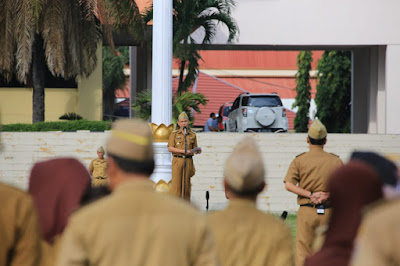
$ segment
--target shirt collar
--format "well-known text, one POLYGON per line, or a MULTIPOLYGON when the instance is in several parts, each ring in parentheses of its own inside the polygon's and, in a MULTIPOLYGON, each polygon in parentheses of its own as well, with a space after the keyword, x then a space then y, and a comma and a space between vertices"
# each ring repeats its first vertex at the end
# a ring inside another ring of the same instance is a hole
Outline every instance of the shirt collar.
POLYGON ((231 199, 229 202, 228 209, 237 208, 244 208, 249 207, 256 208, 256 203, 254 201, 246 199, 234 198, 236 199, 231 199))
POLYGON ((128 181, 122 182, 123 183, 117 185, 114 190, 113 193, 118 193, 122 191, 154 191, 154 185, 152 181, 148 179, 140 179, 136 178, 128 181))

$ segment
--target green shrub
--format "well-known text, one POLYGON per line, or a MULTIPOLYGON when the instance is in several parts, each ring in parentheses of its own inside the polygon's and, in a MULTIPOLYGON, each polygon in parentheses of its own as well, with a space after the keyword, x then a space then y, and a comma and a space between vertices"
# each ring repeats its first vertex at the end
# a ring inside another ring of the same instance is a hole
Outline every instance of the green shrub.
POLYGON ((75 113, 71 112, 70 113, 66 113, 58 118, 61 120, 82 120, 83 118, 79 115, 75 113))
POLYGON ((13 132, 23 132, 44 131, 71 131, 82 130, 99 131, 110 130, 111 125, 110 122, 102 121, 73 120, 72 121, 58 122, 40 122, 32 124, 8 124, 2 126, 2 131, 13 132))

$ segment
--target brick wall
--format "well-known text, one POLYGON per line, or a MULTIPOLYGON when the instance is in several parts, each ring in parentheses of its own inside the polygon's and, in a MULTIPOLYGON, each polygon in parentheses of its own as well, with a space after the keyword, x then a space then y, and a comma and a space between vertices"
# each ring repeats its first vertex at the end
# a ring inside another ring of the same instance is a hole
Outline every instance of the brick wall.
MULTIPOLYGON (((293 212, 297 209, 295 196, 285 190, 282 180, 292 159, 298 154, 307 151, 306 134, 249 134, 227 133, 198 133, 198 144, 202 147, 203 153, 195 158, 196 174, 192 179, 192 201, 195 205, 204 210, 206 205, 205 196, 205 191, 210 191, 210 210, 223 208, 227 202, 222 187, 223 169, 226 158, 240 138, 246 135, 252 135, 257 141, 262 152, 267 172, 267 188, 260 196, 257 204, 260 209, 273 212, 279 212, 286 210, 293 212)), ((82 163, 88 166, 91 160, 96 157, 97 147, 104 144, 109 132, 51 132, 17 133, 2 132, 1 137, 3 145, 0 155, 0 181, 14 185, 21 188, 26 189, 30 170, 34 162, 59 156, 72 156, 80 159, 82 163)), ((329 134, 326 150, 340 156, 343 161, 347 161, 352 151, 357 150, 368 150, 377 151, 389 156, 399 164, 400 160, 400 135, 346 134, 329 134)))

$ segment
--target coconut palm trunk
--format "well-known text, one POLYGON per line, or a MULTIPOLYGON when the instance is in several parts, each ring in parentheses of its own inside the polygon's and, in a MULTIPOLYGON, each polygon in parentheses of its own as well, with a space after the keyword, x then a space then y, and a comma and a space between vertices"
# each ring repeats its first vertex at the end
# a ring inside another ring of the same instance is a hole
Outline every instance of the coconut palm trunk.
POLYGON ((45 117, 45 71, 46 65, 44 55, 43 40, 40 35, 36 34, 33 46, 32 63, 32 79, 33 91, 32 96, 33 104, 32 123, 44 121, 45 117))

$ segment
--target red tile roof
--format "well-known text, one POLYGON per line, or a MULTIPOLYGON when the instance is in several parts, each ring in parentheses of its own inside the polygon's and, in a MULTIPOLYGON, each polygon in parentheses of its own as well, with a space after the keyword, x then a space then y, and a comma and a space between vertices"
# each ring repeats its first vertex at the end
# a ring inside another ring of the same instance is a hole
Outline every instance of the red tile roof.
MULTIPOLYGON (((296 62, 299 51, 254 51, 247 50, 243 51, 237 50, 203 50, 199 52, 202 58, 199 62, 200 69, 239 69, 262 70, 297 70, 296 62)), ((323 51, 313 51, 313 56, 312 69, 315 70, 317 65, 318 60, 322 57, 323 51)), ((173 59, 173 69, 179 69, 179 61, 173 59)))
MULTIPOLYGON (((197 85, 192 86, 195 88, 195 92, 201 93, 205 95, 209 101, 206 106, 200 106, 201 114, 195 113, 195 118, 194 125, 199 126, 204 126, 211 112, 217 113, 221 105, 227 102, 231 102, 241 93, 246 92, 246 91, 238 87, 220 79, 200 72, 197 80, 197 85)), ((175 93, 177 89, 178 85, 178 79, 173 79, 173 93, 175 93)), ((192 91, 193 87, 189 90, 192 91)))
MULTIPOLYGON (((243 77, 235 77, 225 78, 221 78, 221 79, 231 84, 235 85, 248 91, 252 93, 270 93, 275 92, 283 99, 294 99, 297 94, 294 89, 296 86, 295 82, 295 78, 287 77, 278 78, 276 77, 263 78, 243 77)), ((311 92, 311 96, 314 100, 316 91, 316 80, 311 77, 310 82, 312 88, 311 92)))

